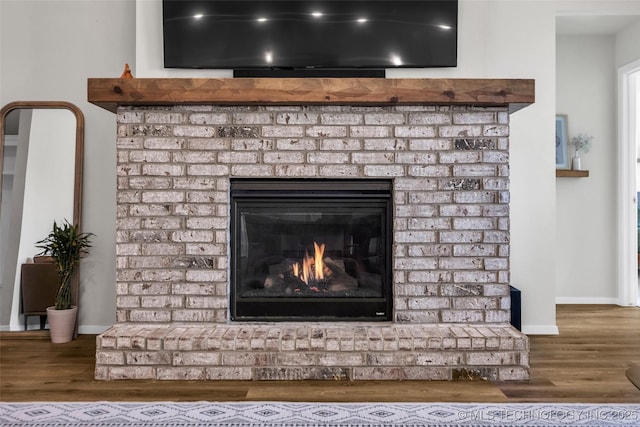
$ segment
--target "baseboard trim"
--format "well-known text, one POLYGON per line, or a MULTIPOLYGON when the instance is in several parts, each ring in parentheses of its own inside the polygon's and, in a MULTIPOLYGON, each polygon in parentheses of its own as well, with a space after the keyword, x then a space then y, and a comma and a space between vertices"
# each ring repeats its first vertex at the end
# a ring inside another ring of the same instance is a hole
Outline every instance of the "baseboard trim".
POLYGON ((556 325, 523 325, 522 332, 527 335, 559 335, 559 330, 556 325))
MULTIPOLYGON (((97 335, 102 333, 111 327, 111 325, 107 326, 97 325, 81 325, 78 329, 78 333, 83 334, 97 335)), ((8 325, 0 325, 0 332, 20 331, 24 331, 24 325, 18 329, 13 329, 8 325)), ((31 325, 30 323, 28 330, 39 330, 39 326, 35 324, 31 325)))
POLYGON ((567 304, 584 305, 588 304, 599 305, 617 305, 619 302, 618 298, 612 297, 556 297, 556 304, 567 304))
POLYGON ((80 325, 78 328, 78 333, 81 334, 91 334, 96 335, 100 334, 104 332, 111 327, 111 325, 107 326, 97 325, 80 325))

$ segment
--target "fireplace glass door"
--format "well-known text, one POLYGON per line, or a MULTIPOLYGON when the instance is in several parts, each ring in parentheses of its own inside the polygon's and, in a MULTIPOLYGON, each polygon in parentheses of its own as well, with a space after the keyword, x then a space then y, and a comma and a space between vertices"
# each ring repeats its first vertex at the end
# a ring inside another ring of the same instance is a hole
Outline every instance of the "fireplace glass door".
POLYGON ((352 181, 310 180, 233 180, 231 184, 231 279, 231 315, 233 320, 389 320, 391 316, 390 243, 390 222, 391 184, 387 181, 356 180, 352 181))

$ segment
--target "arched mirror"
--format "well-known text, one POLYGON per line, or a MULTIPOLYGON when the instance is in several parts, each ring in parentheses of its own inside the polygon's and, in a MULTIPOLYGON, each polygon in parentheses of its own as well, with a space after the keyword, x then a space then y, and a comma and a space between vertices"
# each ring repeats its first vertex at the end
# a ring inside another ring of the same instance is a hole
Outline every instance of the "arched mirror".
MULTIPOLYGON (((84 130, 84 117, 79 107, 67 102, 13 102, 0 109, 0 133, 2 140, 0 147, 0 181, 1 187, 0 202, 0 325, 9 325, 11 330, 19 330, 27 326, 21 311, 21 269, 28 259, 33 258, 39 251, 34 245, 49 234, 54 220, 60 223, 66 220, 80 225, 81 218, 84 130)), ((79 279, 76 273, 73 284, 74 305, 78 303, 78 289, 79 279)))

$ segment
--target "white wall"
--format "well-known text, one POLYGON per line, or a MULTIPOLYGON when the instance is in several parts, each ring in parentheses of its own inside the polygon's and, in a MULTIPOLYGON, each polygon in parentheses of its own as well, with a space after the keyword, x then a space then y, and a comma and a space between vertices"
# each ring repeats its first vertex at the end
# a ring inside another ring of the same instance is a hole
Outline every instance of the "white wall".
MULTIPOLYGON (((569 136, 582 131, 594 135, 594 145, 591 151, 582 157, 584 167, 590 170, 590 178, 557 180, 557 223, 558 235, 557 302, 562 303, 619 303, 621 289, 618 274, 617 210, 620 202, 617 197, 618 105, 617 68, 640 58, 640 23, 610 36, 558 36, 557 85, 557 112, 569 114, 569 136)), ((636 2, 597 2, 563 2, 560 13, 568 15, 640 15, 640 4, 636 2)))
MULTIPOLYGON (((635 61, 640 60, 640 43, 637 41, 640 40, 640 22, 635 25, 628 27, 616 35, 615 58, 615 64, 616 68, 619 68, 635 61)), ((636 173, 636 187, 640 192, 640 173, 636 173)), ((638 118, 636 122, 640 124, 640 109, 637 109, 638 118)), ((636 89, 640 92, 640 85, 636 84, 636 89)), ((640 102, 640 94, 638 94, 636 99, 640 102)), ((637 156, 640 157, 640 148, 637 151, 637 156)), ((640 125, 636 128, 640 133, 640 125)), ((638 138, 638 144, 640 144, 640 138, 638 138)), ((636 77, 636 82, 638 81, 638 77, 636 77)))
MULTIPOLYGON (((79 105, 87 117, 85 169, 84 229, 98 234, 92 254, 83 264, 80 324, 87 331, 98 325, 111 325, 115 317, 115 236, 115 116, 86 102, 86 78, 91 77, 118 77, 125 62, 130 63, 136 77, 183 76, 221 76, 219 71, 182 71, 161 69, 160 0, 27 1, 1 0, 0 5, 0 100, 2 104, 15 100, 68 100, 79 105)), ((640 2, 636 0, 618 1, 460 0, 459 67, 454 69, 406 70, 388 73, 390 77, 520 77, 536 79, 536 104, 512 115, 511 154, 512 225, 512 283, 523 291, 523 322, 526 332, 555 333, 555 287, 557 264, 555 257, 556 233, 556 187, 554 159, 555 73, 555 13, 600 13, 613 14, 638 13, 640 2)), ((638 44, 636 35, 616 44, 616 64, 626 59, 638 44)))
POLYGON ((615 66, 617 68, 630 63, 640 58, 640 22, 623 30, 616 35, 615 56, 615 66))
MULTIPOLYGON (((581 132, 594 136, 591 151, 581 154, 582 167, 590 172, 589 178, 560 178, 556 179, 557 193, 557 246, 556 257, 558 264, 556 279, 556 294, 558 303, 615 303, 617 295, 616 272, 616 143, 616 72, 614 64, 615 36, 558 36, 556 56, 556 111, 560 114, 567 114, 569 139, 581 132)), ((570 147, 570 157, 574 153, 570 147)))
POLYGON ((511 283, 522 290, 522 314, 523 332, 531 334, 553 334, 557 332, 553 295, 555 284, 554 278, 556 262, 553 252, 555 241, 555 190, 553 176, 555 168, 553 110, 555 102, 555 78, 554 74, 555 50, 554 36, 555 30, 555 15, 552 2, 533 2, 493 1, 490 5, 488 26, 491 30, 491 37, 487 43, 489 76, 514 78, 527 76, 536 80, 536 100, 535 104, 511 116, 511 239, 512 244, 511 263, 511 283))
MULTIPOLYGON (((536 80, 536 103, 512 116, 511 152, 512 172, 511 180, 512 186, 512 284, 522 290, 523 306, 523 322, 525 332, 556 333, 554 290, 555 261, 554 256, 555 235, 554 126, 555 95, 554 90, 555 13, 551 2, 527 1, 461 0, 459 22, 459 65, 454 69, 392 70, 387 73, 387 77, 532 78, 536 80)), ((159 1, 137 0, 137 41, 136 76, 143 77, 221 76, 220 71, 178 70, 162 70, 162 48, 161 5, 159 1)))
POLYGON ((617 221, 619 229, 618 243, 618 277, 619 287, 618 298, 621 305, 638 305, 637 268, 636 253, 638 244, 635 231, 637 220, 637 208, 636 191, 640 186, 632 186, 634 174, 638 178, 637 154, 640 137, 640 109, 637 105, 640 101, 640 72, 640 45, 638 41, 640 34, 640 23, 619 32, 616 36, 616 64, 618 72, 618 109, 619 113, 618 124, 618 214, 617 221), (637 115, 634 120, 634 109, 637 115))
MULTIPOLYGON (((85 135, 85 162, 83 216, 83 230, 96 234, 91 254, 81 264, 80 308, 79 317, 80 332, 99 332, 115 322, 115 142, 116 127, 114 115, 87 102, 87 77, 119 77, 126 63, 134 64, 135 57, 135 0, 100 0, 84 1, 62 0, 1 0, 0 8, 0 104, 21 100, 61 100, 73 102, 83 111, 86 120, 85 135)), ((0 327, 7 329, 9 313, 4 310, 0 313, 0 327)), ((2 298, 12 298, 2 289, 2 298)))

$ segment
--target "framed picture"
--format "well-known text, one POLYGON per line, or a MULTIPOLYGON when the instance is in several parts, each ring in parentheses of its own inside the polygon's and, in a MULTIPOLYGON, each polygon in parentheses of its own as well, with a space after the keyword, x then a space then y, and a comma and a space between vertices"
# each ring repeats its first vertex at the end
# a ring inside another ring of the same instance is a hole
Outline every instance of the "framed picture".
POLYGON ((556 115, 556 139, 555 146, 556 148, 555 161, 557 169, 569 169, 570 160, 568 150, 567 115, 556 115))

